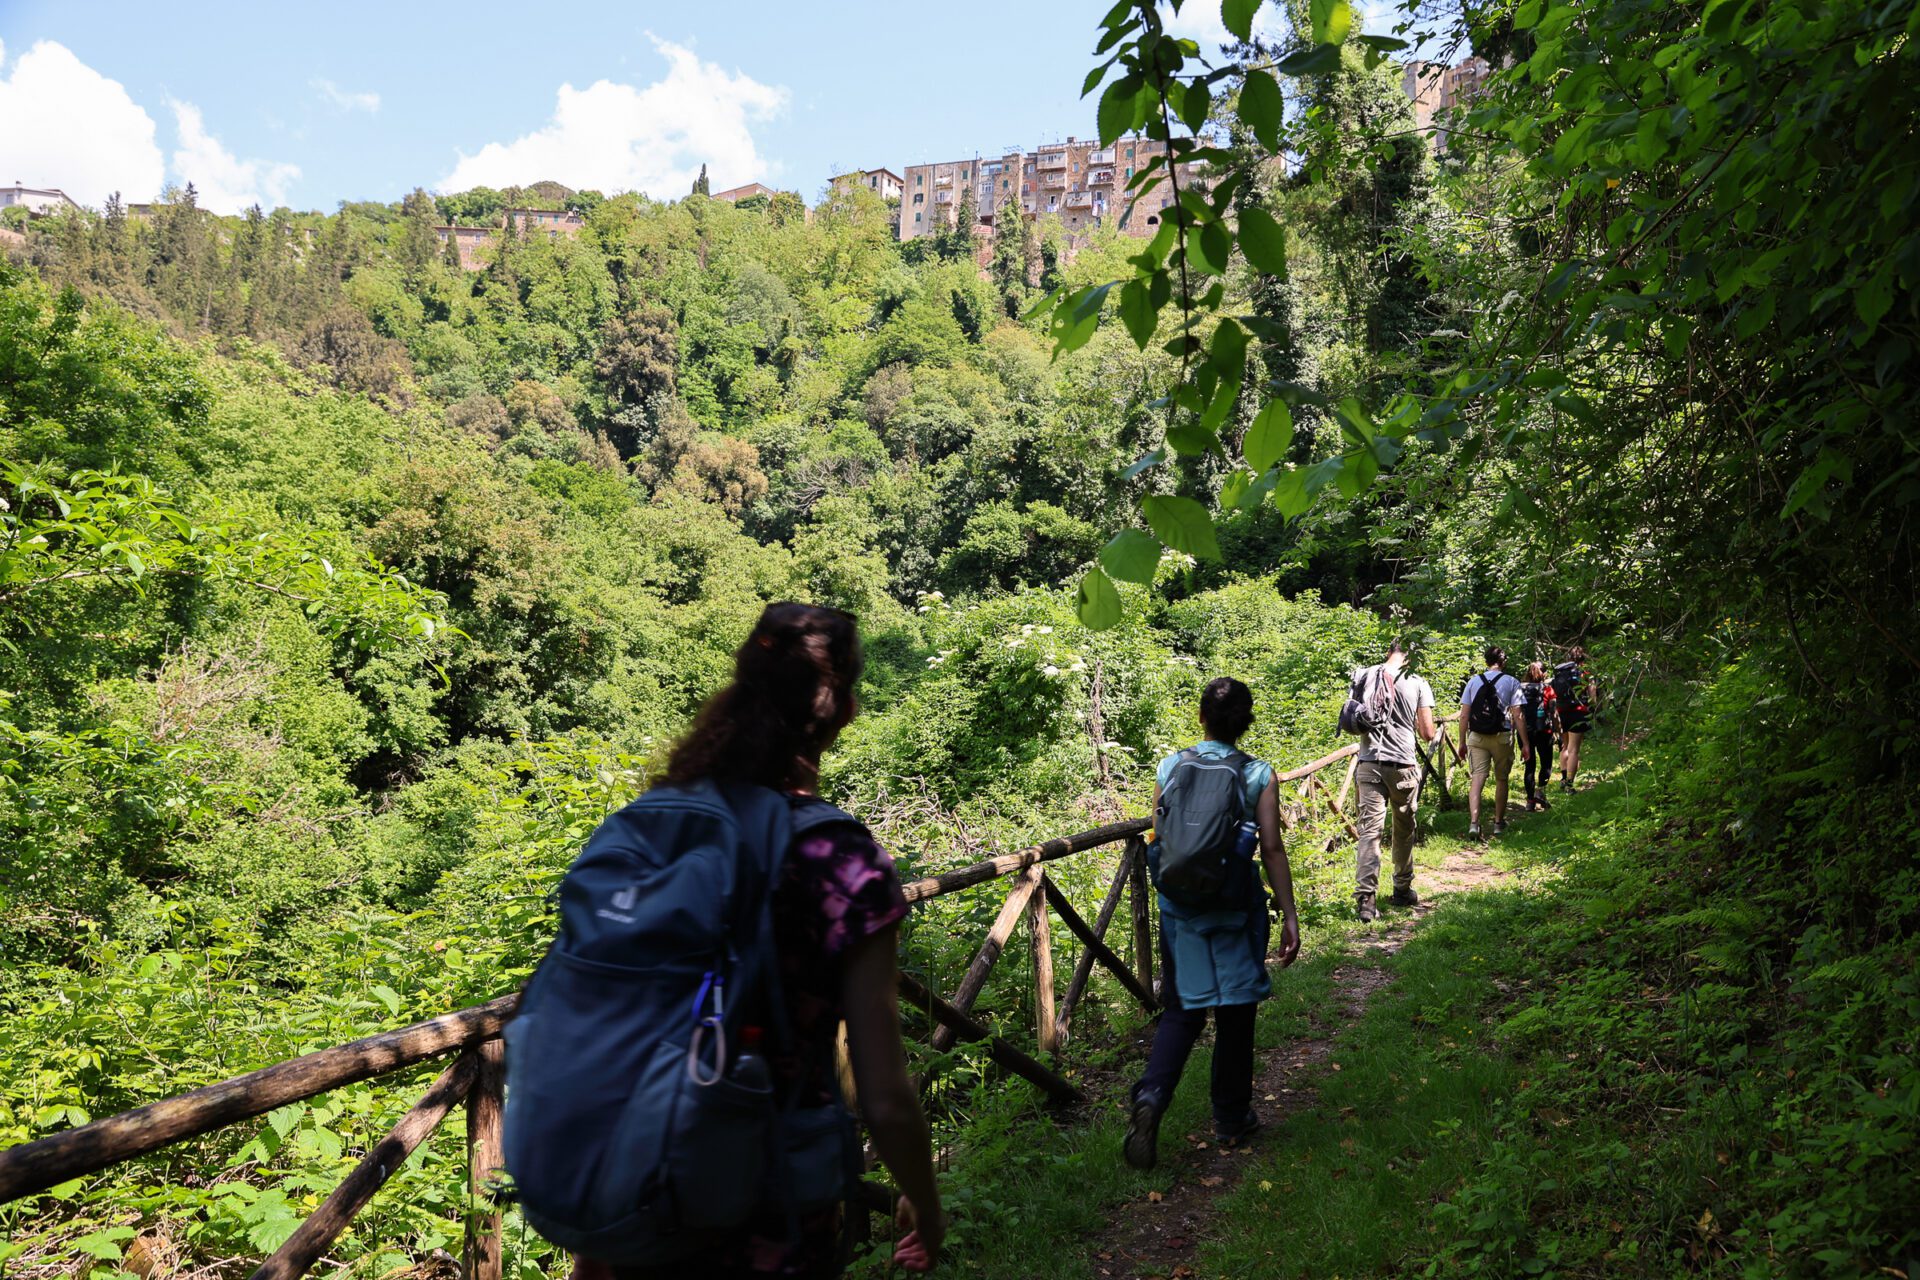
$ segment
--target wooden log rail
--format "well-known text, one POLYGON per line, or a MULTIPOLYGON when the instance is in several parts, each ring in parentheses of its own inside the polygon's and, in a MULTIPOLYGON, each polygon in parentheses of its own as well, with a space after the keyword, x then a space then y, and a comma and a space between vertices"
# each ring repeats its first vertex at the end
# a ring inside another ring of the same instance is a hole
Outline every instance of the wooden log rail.
MULTIPOLYGON (((455 1108, 465 1106, 469 1196, 463 1263, 465 1280, 502 1280, 501 1211, 491 1195, 503 1165, 500 1134, 504 1097, 504 1027, 518 1006, 517 992, 401 1028, 312 1053, 0 1151, 0 1204, 37 1196, 60 1184, 350 1084, 398 1072, 450 1054, 451 1061, 387 1135, 372 1146, 339 1186, 253 1274, 252 1280, 295 1280, 324 1256, 352 1220, 455 1108)), ((1055 1104, 1080 1102, 1080 1090, 1041 1058, 1061 1052, 1096 963, 1147 1013, 1157 1012, 1154 936, 1145 839, 1151 820, 1130 819, 1042 843, 903 885, 908 903, 919 903, 1009 876, 1013 887, 951 1001, 908 973, 900 974, 901 1004, 932 1023, 935 1047, 981 1041, 997 1066, 1032 1082, 1055 1104), (1035 979, 1036 1057, 997 1034, 970 1012, 1013 933, 1023 922, 1028 926, 1035 979), (1115 843, 1125 844, 1095 920, 1086 921, 1044 869, 1049 862, 1115 843), (1056 1003, 1050 920, 1056 914, 1081 948, 1063 998, 1056 1003), (1124 897, 1129 900, 1132 957, 1124 957, 1105 941, 1124 897)), ((1344 807, 1354 778, 1351 765, 1337 795, 1316 776, 1325 768, 1357 755, 1350 745, 1275 777, 1285 783, 1303 782, 1306 799, 1318 795, 1350 834, 1356 829, 1344 807)), ((1438 743, 1439 767, 1422 758, 1446 795, 1447 742, 1438 743)))

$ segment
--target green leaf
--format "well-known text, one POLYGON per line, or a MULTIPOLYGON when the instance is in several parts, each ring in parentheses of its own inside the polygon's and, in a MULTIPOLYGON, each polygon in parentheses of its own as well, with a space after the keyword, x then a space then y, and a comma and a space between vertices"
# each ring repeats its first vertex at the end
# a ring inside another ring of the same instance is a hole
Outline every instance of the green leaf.
POLYGON ((1081 624, 1092 630, 1106 630, 1118 624, 1122 617, 1122 607, 1118 592, 1106 575, 1098 567, 1090 570, 1083 576, 1077 591, 1076 610, 1081 624))
POLYGON ((1281 74, 1291 76, 1305 76, 1323 74, 1339 69, 1340 63, 1340 46, 1328 44, 1320 44, 1313 48, 1290 55, 1276 64, 1274 70, 1281 74))
POLYGON ((1097 126, 1102 146, 1111 146, 1133 123, 1135 116, 1135 103, 1144 86, 1136 76, 1126 75, 1110 84, 1100 98, 1097 110, 1097 126))
POLYGON ((1242 441, 1243 458, 1256 472, 1268 470, 1282 460, 1291 445, 1294 434, 1294 425, 1289 405, 1277 398, 1268 402, 1255 418, 1242 441))
POLYGON ((1203 559, 1215 560, 1219 558, 1218 543, 1210 515, 1202 504, 1190 498, 1166 495, 1150 495, 1142 501, 1142 511, 1154 533, 1168 546, 1177 551, 1203 559))
POLYGON ((1247 73, 1239 97, 1239 114, 1260 144, 1270 152, 1279 151, 1279 131, 1284 118, 1284 102, 1282 94, 1272 76, 1264 70, 1252 70, 1247 73))
POLYGON ((1169 430, 1166 435, 1166 442, 1176 453, 1186 456, 1202 456, 1217 446, 1218 441, 1215 432, 1196 422, 1185 421, 1169 430))
POLYGON ((1211 106, 1211 92, 1203 81, 1189 84, 1180 104, 1180 118, 1190 131, 1199 131, 1206 122, 1211 106))
POLYGON ((1224 275, 1231 250, 1231 242, 1225 229, 1216 221, 1201 226, 1197 235, 1190 234, 1187 243, 1189 257, 1195 266, 1204 273, 1212 275, 1224 275))
POLYGON ((1144 351, 1151 341, 1157 325, 1157 310, 1152 306, 1147 286, 1139 278, 1128 282, 1122 289, 1119 302, 1120 318, 1138 348, 1144 351))
POLYGON ((1260 0, 1222 0, 1221 9, 1222 22, 1228 31, 1241 41, 1250 41, 1252 33, 1252 22, 1260 4, 1260 0))
POLYGON ((1305 471, 1295 468, 1289 468, 1278 473, 1272 492, 1274 504, 1284 519, 1292 520, 1306 512, 1311 505, 1311 496, 1307 491, 1305 471))
POLYGON ((1337 46, 1344 43, 1353 23, 1353 12, 1348 0, 1310 0, 1310 16, 1312 35, 1315 44, 1323 46, 1337 46))
POLYGON ((1120 477, 1122 481, 1129 481, 1146 471, 1164 463, 1168 456, 1164 449, 1155 449, 1143 455, 1123 471, 1120 477))
POLYGON ((1219 492, 1217 502, 1223 510, 1239 510, 1244 506, 1247 494, 1253 486, 1254 474, 1243 469, 1235 469, 1224 481, 1219 492))
POLYGON ((382 1002, 392 1014, 398 1014, 402 1006, 402 1001, 399 995, 390 987, 383 984, 377 984, 371 988, 371 994, 382 1002))
POLYGON ((1115 535, 1099 553, 1100 563, 1112 578, 1151 586, 1159 564, 1162 546, 1158 540, 1142 530, 1126 529, 1115 535))
POLYGON ((1240 218, 1239 235, 1240 247, 1249 264, 1261 274, 1284 279, 1288 273, 1285 229, 1266 210, 1251 205, 1243 211, 1240 218))

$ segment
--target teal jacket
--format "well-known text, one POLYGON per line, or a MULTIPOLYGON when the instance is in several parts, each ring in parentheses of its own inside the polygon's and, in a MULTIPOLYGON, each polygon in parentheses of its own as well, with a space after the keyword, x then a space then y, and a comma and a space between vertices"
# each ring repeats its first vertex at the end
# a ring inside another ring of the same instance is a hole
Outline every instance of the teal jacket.
MULTIPOLYGON (((1163 963, 1170 967, 1173 990, 1183 1008, 1202 1008, 1260 1002, 1272 993, 1265 960, 1271 932, 1264 894, 1243 909, 1192 912, 1159 895, 1163 963)), ((1253 816, 1258 798, 1275 775, 1265 761, 1252 760, 1242 769, 1248 817, 1253 816)), ((1234 748, 1209 739, 1195 748, 1203 755, 1221 757, 1234 748)), ((1169 756, 1159 764, 1157 779, 1164 788, 1177 756, 1169 756)))

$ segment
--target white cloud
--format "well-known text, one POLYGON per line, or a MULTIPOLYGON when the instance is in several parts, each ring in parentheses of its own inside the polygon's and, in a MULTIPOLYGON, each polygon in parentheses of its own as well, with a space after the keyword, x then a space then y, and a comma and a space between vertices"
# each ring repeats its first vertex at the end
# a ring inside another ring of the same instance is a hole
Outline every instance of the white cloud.
POLYGON ((691 49, 650 36, 669 67, 665 78, 644 87, 599 80, 584 90, 562 84, 552 119, 543 127, 507 143, 491 142, 474 155, 463 155, 439 186, 452 192, 479 185, 501 187, 551 179, 578 188, 644 192, 664 199, 687 192, 704 162, 715 190, 771 177, 776 169, 759 154, 750 125, 782 113, 790 98, 785 87, 767 85, 700 59, 691 49))
POLYGON ((316 78, 309 82, 325 101, 341 112, 363 111, 369 114, 377 113, 381 104, 381 94, 371 91, 350 91, 342 89, 330 79, 316 78))
POLYGON ((123 85, 90 69, 61 44, 41 40, 18 58, 7 75, 4 46, 0 44, 0 182, 58 187, 83 204, 98 206, 115 190, 131 202, 148 201, 160 193, 166 174, 153 118, 131 99, 123 85))
MULTIPOLYGON (((1168 32, 1173 35, 1193 40, 1198 44, 1203 55, 1212 58, 1222 45, 1237 42, 1237 38, 1227 31, 1222 18, 1218 0, 1186 0, 1177 16, 1163 4, 1161 11, 1168 32)), ((1261 5, 1255 16, 1253 30, 1255 35, 1277 40, 1287 32, 1287 22, 1280 4, 1270 2, 1261 5)))
POLYGON ((218 213, 237 213, 256 203, 268 209, 284 203, 287 187, 301 175, 298 166, 286 163, 238 159, 215 137, 206 131, 200 110, 190 103, 170 101, 179 135, 179 145, 171 157, 175 179, 183 185, 190 182, 195 186, 198 205, 218 213))

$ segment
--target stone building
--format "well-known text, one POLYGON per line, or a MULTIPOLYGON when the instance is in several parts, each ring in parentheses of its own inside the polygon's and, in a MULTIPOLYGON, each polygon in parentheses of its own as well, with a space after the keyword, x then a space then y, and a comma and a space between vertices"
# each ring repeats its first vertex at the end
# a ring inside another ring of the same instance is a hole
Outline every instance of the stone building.
MULTIPOLYGON (((979 158, 907 166, 902 184, 899 238, 904 242, 951 226, 960 204, 960 193, 972 185, 980 224, 992 229, 1006 199, 1013 197, 1026 217, 1056 216, 1070 235, 1086 236, 1094 227, 1110 225, 1134 237, 1147 238, 1157 233, 1161 215, 1172 199, 1168 184, 1163 183, 1130 210, 1128 184, 1137 171, 1166 150, 1166 143, 1130 134, 1109 147, 1070 136, 1066 141, 1006 152, 996 158, 979 158)), ((1205 174, 1183 164, 1180 179, 1205 188, 1205 174)))
POLYGON ((1470 57, 1455 66, 1417 60, 1407 62, 1402 68, 1402 88, 1412 103, 1416 128, 1427 135, 1436 149, 1445 147, 1447 129, 1435 121, 1447 113, 1464 111, 1482 91, 1491 68, 1482 58, 1470 57))
POLYGON ((512 218, 517 232, 523 237, 543 233, 550 239, 574 237, 585 226, 584 219, 576 210, 515 208, 503 210, 501 222, 488 227, 440 226, 434 228, 437 241, 444 246, 450 238, 456 242, 462 269, 475 271, 486 265, 480 254, 482 248, 491 243, 508 218, 512 218))
POLYGON ((904 182, 900 176, 885 168, 879 168, 842 174, 829 179, 829 187, 837 191, 857 187, 865 187, 884 200, 900 198, 904 182))

